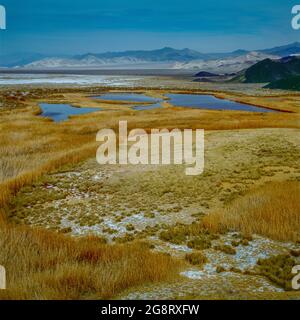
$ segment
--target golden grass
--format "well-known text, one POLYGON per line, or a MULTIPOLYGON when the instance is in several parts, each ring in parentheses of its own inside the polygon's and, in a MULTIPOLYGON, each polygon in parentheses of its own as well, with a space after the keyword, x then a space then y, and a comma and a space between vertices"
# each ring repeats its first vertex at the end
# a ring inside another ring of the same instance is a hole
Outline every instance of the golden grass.
MULTIPOLYGON (((183 128, 215 130, 274 127, 275 128, 299 128, 299 114, 279 113, 266 114, 228 111, 224 112, 167 107, 162 109, 143 112, 122 109, 113 112, 103 111, 90 115, 75 117, 64 123, 56 124, 48 120, 36 116, 40 112, 35 103, 43 96, 45 101, 52 101, 46 90, 37 94, 35 100, 25 101, 22 108, 0 111, 0 219, 3 219, 6 207, 12 198, 23 186, 31 184, 44 174, 55 170, 63 165, 76 163, 96 153, 95 135, 98 130, 104 128, 118 128, 118 120, 127 120, 130 128, 183 128)), ((143 246, 139 244, 109 246, 101 243, 94 239, 73 239, 46 231, 31 229, 27 227, 12 227, 0 220, 0 263, 6 267, 8 275, 8 290, 0 293, 1 299, 75 299, 110 298, 131 287, 144 284, 148 282, 162 281, 174 276, 180 264, 165 255, 151 253, 143 246)), ((88 106, 87 99, 80 97, 72 102, 88 106)), ((63 92, 53 92, 61 94, 58 98, 65 102, 63 92)), ((74 89, 74 97, 78 93, 74 89)), ((94 100, 93 106, 98 106, 94 100)), ((297 201, 290 201, 296 205, 297 201)), ((294 109, 294 100, 291 105, 294 109)))
POLYGON ((1 225, 0 230, 0 263, 6 267, 7 275, 7 290, 0 292, 0 299, 95 299, 112 298, 124 290, 138 285, 171 279, 178 273, 180 264, 167 255, 150 252, 143 243, 134 243, 130 245, 111 245, 103 244, 101 240, 95 237, 76 239, 46 231, 27 227, 14 227, 1 225))
MULTIPOLYGON (((97 131, 103 128, 112 128, 117 130, 119 120, 127 120, 129 130, 133 128, 143 128, 147 130, 154 128, 177 128, 181 129, 188 128, 194 129, 201 128, 208 130, 219 130, 272 127, 299 128, 299 115, 288 113, 270 113, 266 114, 245 112, 201 110, 169 107, 141 112, 127 109, 120 107, 118 111, 102 111, 73 118, 66 122, 57 124, 41 117, 36 116, 40 111, 35 102, 28 101, 28 106, 15 110, 4 110, 0 114, 0 213, 11 198, 22 186, 30 184, 42 175, 68 163, 74 163, 89 157, 96 152, 95 138, 97 131)), ((93 99, 76 97, 73 102, 80 101, 82 105, 89 106, 88 101, 93 99)), ((92 106, 96 106, 95 101, 91 101, 92 106)), ((60 102, 67 102, 62 99, 60 102)))
MULTIPOLYGON (((31 184, 44 174, 52 171, 64 165, 71 165, 92 156, 96 151, 95 133, 111 121, 112 115, 104 112, 104 118, 86 117, 78 120, 75 118, 64 124, 56 124, 48 120, 36 116, 39 111, 35 106, 16 110, 5 111, 1 113, 0 124, 0 264, 6 266, 8 277, 7 284, 9 289, 1 292, 0 299, 92 299, 111 298, 126 289, 149 282, 161 281, 173 276, 178 267, 178 263, 165 255, 152 253, 143 246, 138 244, 127 245, 110 245, 98 243, 96 239, 73 239, 52 233, 48 231, 36 230, 26 227, 14 227, 5 220, 7 206, 13 197, 23 186, 31 184)), ((116 118, 113 123, 118 123, 116 118)))
POLYGON ((269 237, 276 240, 287 241, 300 241, 300 204, 299 199, 300 189, 299 182, 279 182, 277 183, 270 183, 249 193, 243 197, 238 199, 223 211, 214 212, 204 217, 203 224, 205 227, 215 231, 221 231, 231 229, 238 230, 246 234, 257 234, 269 237))

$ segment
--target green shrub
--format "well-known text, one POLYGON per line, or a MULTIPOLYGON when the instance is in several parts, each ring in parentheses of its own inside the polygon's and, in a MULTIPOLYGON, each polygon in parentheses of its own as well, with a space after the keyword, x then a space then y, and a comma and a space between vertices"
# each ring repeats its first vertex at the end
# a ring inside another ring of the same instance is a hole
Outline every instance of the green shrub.
POLYGON ((239 241, 237 240, 233 240, 231 243, 232 246, 235 247, 239 247, 237 246, 242 245, 246 246, 249 245, 249 241, 247 239, 243 239, 239 241))
POLYGON ((211 247, 211 241, 208 239, 204 237, 199 237, 192 240, 188 241, 187 246, 190 248, 198 250, 202 250, 207 249, 211 247))
POLYGON ((257 262, 257 268, 258 274, 262 275, 268 278, 268 279, 286 290, 291 290, 291 281, 294 275, 291 273, 292 269, 296 264, 296 262, 290 255, 286 254, 280 254, 282 255, 278 255, 265 259, 259 259, 257 262))
POLYGON ((147 212, 144 213, 144 217, 147 218, 155 218, 155 213, 147 211, 147 212))
POLYGON ((161 232, 159 237, 160 237, 161 240, 170 242, 176 244, 181 244, 185 242, 186 240, 186 235, 183 229, 179 227, 174 227, 174 228, 167 230, 161 232))
POLYGON ((72 232, 72 228, 70 227, 66 227, 62 229, 60 229, 60 232, 64 233, 68 233, 72 232))
POLYGON ((228 245, 216 245, 218 246, 214 246, 215 251, 216 250, 221 251, 227 254, 235 255, 236 253, 236 249, 235 249, 232 247, 228 245))
POLYGON ((248 246, 249 245, 249 241, 247 239, 243 239, 242 241, 241 239, 241 244, 245 246, 248 246))
POLYGON ((130 242, 136 239, 135 238, 133 235, 129 234, 125 234, 123 237, 113 238, 113 240, 117 243, 125 243, 130 242))
POLYGON ((290 254, 295 257, 300 257, 300 250, 296 250, 292 249, 291 251, 290 249, 290 254))
POLYGON ((126 230, 128 231, 132 231, 136 228, 131 224, 129 224, 126 226, 126 230))
POLYGON ((206 263, 207 261, 207 259, 205 255, 204 255, 200 252, 194 252, 185 255, 185 260, 187 260, 190 264, 195 265, 202 265, 206 263))
POLYGON ((216 272, 219 273, 225 272, 227 270, 222 266, 217 266, 216 268, 216 272))
POLYGON ((234 239, 231 243, 232 246, 236 247, 240 245, 240 241, 235 240, 234 239))

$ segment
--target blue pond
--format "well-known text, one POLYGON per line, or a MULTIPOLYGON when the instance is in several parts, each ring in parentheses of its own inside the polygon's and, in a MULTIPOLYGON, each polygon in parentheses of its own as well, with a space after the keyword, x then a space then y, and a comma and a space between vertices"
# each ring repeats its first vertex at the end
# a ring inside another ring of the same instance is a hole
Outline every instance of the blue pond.
POLYGON ((41 116, 46 117, 52 118, 55 122, 58 122, 67 120, 69 116, 74 115, 78 115, 90 113, 102 110, 99 108, 80 108, 74 107, 68 104, 56 104, 40 103, 39 105, 43 112, 42 112, 41 116))
MULTIPOLYGON (((236 102, 224 99, 219 99, 212 95, 190 94, 166 94, 165 96, 169 98, 170 103, 175 106, 193 108, 201 109, 222 110, 236 110, 240 111, 261 112, 274 112, 276 111, 264 108, 236 102)), ((162 99, 157 99, 147 96, 143 94, 131 93, 108 93, 97 96, 93 97, 93 98, 105 100, 118 101, 125 101, 135 103, 149 103, 149 105, 138 105, 133 107, 134 110, 140 110, 140 111, 153 109, 162 107, 161 105, 162 99)))
POLYGON ((228 100, 222 99, 217 98, 211 95, 187 94, 165 94, 170 99, 170 103, 175 106, 194 108, 199 108, 217 110, 236 110, 256 112, 274 112, 274 110, 263 108, 253 106, 228 100))

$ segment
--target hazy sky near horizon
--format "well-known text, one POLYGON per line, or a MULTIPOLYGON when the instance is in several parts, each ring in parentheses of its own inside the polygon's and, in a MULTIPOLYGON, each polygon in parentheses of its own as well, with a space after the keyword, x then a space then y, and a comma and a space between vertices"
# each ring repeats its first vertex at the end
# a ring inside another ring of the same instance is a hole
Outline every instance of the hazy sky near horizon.
POLYGON ((91 52, 118 51, 137 49, 153 49, 168 46, 176 48, 189 48, 205 52, 216 52, 236 50, 240 48, 249 50, 265 48, 289 43, 300 40, 300 31, 296 31, 291 28, 291 10, 300 0, 251 0, 247 1, 227 0, 179 0, 112 0, 87 0, 83 1, 71 0, 0 0, 0 4, 5 5, 7 12, 7 30, 0 32, 0 44, 2 53, 25 52, 36 52, 48 54, 71 54, 91 52))

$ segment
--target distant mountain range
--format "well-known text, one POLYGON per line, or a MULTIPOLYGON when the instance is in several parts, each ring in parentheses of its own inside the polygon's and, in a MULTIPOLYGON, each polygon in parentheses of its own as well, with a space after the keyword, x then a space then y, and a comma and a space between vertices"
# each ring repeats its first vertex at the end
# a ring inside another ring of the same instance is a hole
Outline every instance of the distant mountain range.
POLYGON ((299 54, 300 52, 300 42, 295 42, 293 43, 288 45, 280 46, 269 49, 261 50, 260 52, 267 54, 269 54, 283 57, 286 56, 297 54, 299 54))
POLYGON ((187 62, 176 62, 173 68, 178 69, 190 69, 201 70, 206 72, 222 74, 227 73, 236 73, 244 69, 248 68, 254 64, 260 61, 268 58, 273 59, 279 58, 279 56, 272 55, 259 52, 249 52, 239 56, 228 57, 212 60, 194 60, 187 62))
POLYGON ((44 54, 34 53, 22 52, 19 53, 0 55, 0 67, 2 67, 11 68, 19 66, 24 66, 34 61, 36 61, 44 59, 50 57, 44 54))
POLYGON ((225 53, 202 53, 188 48, 180 50, 167 47, 156 50, 143 50, 116 52, 96 53, 89 53, 81 55, 66 56, 56 55, 48 56, 36 53, 28 53, 0 56, 0 66, 8 68, 42 69, 53 68, 51 69, 75 68, 127 68, 131 69, 138 68, 160 68, 183 69, 195 69, 209 72, 224 73, 237 72, 267 58, 273 59, 283 57, 292 54, 300 54, 300 43, 296 42, 289 45, 262 50, 252 51, 241 50, 225 53))

